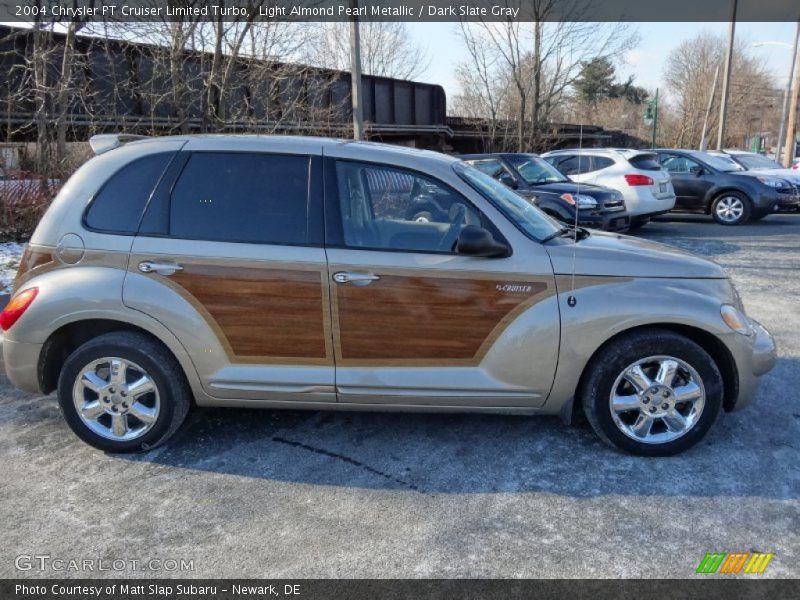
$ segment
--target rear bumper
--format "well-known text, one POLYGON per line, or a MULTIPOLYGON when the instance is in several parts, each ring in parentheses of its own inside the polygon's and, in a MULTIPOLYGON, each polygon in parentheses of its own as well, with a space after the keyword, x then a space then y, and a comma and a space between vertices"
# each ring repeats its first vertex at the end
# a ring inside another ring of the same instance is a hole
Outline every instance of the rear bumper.
POLYGON ((640 187, 637 186, 628 188, 624 195, 627 211, 632 220, 646 218, 667 212, 671 210, 675 207, 676 197, 674 193, 666 196, 658 197, 654 196, 652 190, 644 186, 640 187))
POLYGON ((38 378, 38 362, 43 344, 12 341, 0 336, 0 343, 2 347, 3 367, 9 379, 14 386, 24 391, 35 393, 41 393, 38 378))
POLYGON ((767 330, 756 322, 752 322, 754 334, 748 337, 738 334, 732 334, 727 345, 733 356, 736 365, 738 377, 738 396, 732 410, 736 411, 748 405, 756 394, 761 376, 770 371, 775 365, 777 358, 777 350, 774 340, 767 330))

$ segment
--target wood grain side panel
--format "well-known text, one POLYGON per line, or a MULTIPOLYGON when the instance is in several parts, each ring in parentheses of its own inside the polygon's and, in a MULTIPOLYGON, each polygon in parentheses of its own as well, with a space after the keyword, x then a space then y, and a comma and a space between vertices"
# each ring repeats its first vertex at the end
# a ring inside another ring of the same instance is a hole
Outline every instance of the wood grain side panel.
POLYGON ((251 359, 255 362, 270 362, 269 358, 297 359, 324 362, 330 361, 330 345, 328 296, 323 273, 319 271, 266 268, 255 268, 188 263, 182 262, 184 270, 168 278, 171 284, 182 287, 213 321, 213 326, 223 338, 224 344, 235 357, 251 359))
POLYGON ((335 327, 338 334, 338 355, 344 362, 359 361, 461 361, 472 362, 478 359, 509 321, 505 318, 538 301, 548 290, 547 282, 463 278, 382 274, 380 280, 367 286, 340 285, 335 287, 334 308, 337 319, 335 327), (498 286, 513 286, 502 289, 498 286))

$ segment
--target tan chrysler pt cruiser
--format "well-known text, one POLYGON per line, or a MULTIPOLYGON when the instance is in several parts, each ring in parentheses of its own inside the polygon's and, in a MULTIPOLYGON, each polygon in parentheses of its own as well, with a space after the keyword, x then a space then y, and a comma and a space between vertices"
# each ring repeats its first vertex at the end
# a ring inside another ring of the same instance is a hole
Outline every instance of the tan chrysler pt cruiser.
POLYGON ((66 422, 82 440, 111 452, 143 451, 164 442, 180 427, 192 405, 277 408, 496 412, 559 415, 567 422, 581 409, 600 438, 626 451, 643 455, 670 455, 692 446, 703 437, 721 412, 742 409, 755 394, 758 380, 776 361, 772 337, 746 314, 729 278, 718 265, 671 248, 625 236, 563 227, 489 176, 446 155, 375 144, 311 138, 255 136, 193 136, 139 139, 109 134, 91 139, 96 155, 68 180, 37 228, 24 255, 11 301, 0 316, 5 366, 10 381, 25 391, 47 393, 56 390, 66 422), (438 219, 414 219, 420 203, 442 207, 438 219))

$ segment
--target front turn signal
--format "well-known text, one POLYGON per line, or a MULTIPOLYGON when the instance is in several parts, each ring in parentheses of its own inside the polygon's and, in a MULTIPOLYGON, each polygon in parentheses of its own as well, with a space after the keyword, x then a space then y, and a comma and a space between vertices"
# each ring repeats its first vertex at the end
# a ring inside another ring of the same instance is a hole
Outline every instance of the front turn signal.
POLYGON ((729 305, 722 305, 720 311, 722 319, 733 331, 748 336, 752 334, 752 329, 746 316, 740 311, 734 307, 729 305))
POLYGON ((34 287, 23 291, 13 297, 6 306, 0 315, 0 328, 5 331, 8 331, 24 313, 38 295, 38 288, 34 287))

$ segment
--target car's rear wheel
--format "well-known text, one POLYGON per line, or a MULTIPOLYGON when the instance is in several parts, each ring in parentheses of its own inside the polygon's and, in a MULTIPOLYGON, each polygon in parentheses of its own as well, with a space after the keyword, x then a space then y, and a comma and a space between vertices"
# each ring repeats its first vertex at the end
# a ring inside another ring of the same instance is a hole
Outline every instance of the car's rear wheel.
POLYGON ((746 223, 750 218, 752 211, 750 200, 745 195, 738 192, 730 191, 722 194, 715 199, 711 208, 711 214, 715 221, 723 225, 740 225, 746 223))
POLYGON ((428 211, 421 211, 416 213, 412 217, 412 221, 417 222, 424 223, 428 223, 433 222, 433 215, 428 211))
POLYGON ((590 364, 581 386, 580 394, 586 416, 593 428, 604 441, 630 453, 645 456, 668 456, 684 451, 700 441, 717 418, 722 404, 723 392, 722 377, 715 363, 705 350, 688 338, 667 330, 654 329, 638 331, 615 340, 601 350, 590 364))
POLYGON ((115 332, 100 336, 82 345, 69 355, 60 374, 58 386, 58 399, 66 421, 75 434, 90 445, 109 452, 131 452, 148 450, 162 443, 175 433, 185 419, 190 405, 190 390, 179 364, 165 348, 148 336, 134 332, 115 332))

